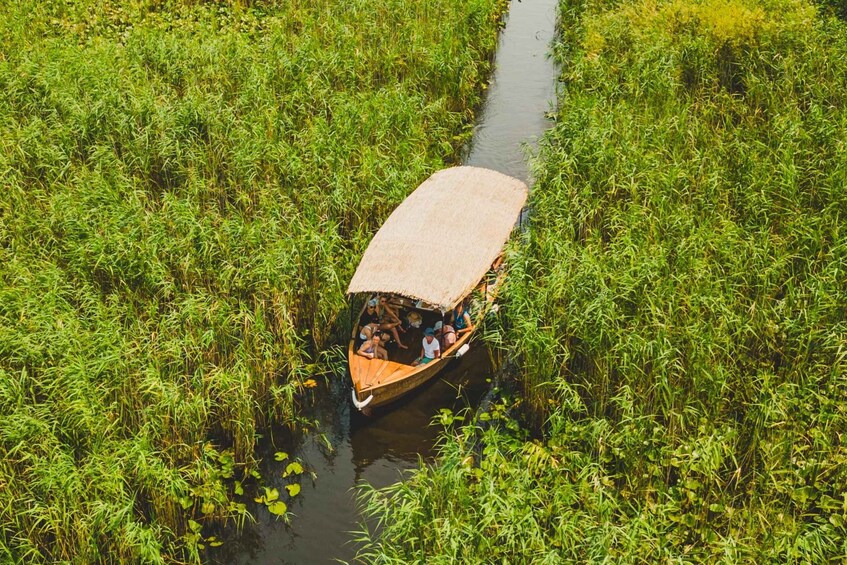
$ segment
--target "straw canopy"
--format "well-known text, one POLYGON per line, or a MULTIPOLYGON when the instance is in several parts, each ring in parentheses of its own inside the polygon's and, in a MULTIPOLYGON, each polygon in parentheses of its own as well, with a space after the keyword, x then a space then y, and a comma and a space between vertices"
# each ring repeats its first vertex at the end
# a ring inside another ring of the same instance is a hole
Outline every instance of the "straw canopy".
POLYGON ((452 308, 473 289, 489 269, 508 239, 527 196, 527 186, 521 181, 497 172, 481 168, 464 166, 438 171, 425 181, 397 207, 371 241, 348 287, 347 293, 394 293, 421 300, 445 310, 452 308))

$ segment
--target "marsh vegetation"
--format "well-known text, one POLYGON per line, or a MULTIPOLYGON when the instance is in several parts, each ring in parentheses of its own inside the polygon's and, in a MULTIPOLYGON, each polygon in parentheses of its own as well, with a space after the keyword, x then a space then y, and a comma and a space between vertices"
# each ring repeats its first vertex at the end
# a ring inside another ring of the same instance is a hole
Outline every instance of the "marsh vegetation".
MULTIPOLYGON (((429 0, 265 2, 96 1, 4 2, 0 14, 0 394, 0 559, 14 561, 199 560, 203 525, 210 520, 246 519, 241 481, 255 480, 253 450, 259 432, 272 422, 298 425, 298 398, 305 384, 320 370, 346 310, 343 289, 370 235, 413 186, 453 159, 467 136, 496 41, 502 0, 429 0)), ((278 512, 287 493, 263 491, 261 496, 278 512)))
POLYGON ((535 161, 531 227, 510 255, 511 272, 498 344, 507 344, 518 363, 517 394, 465 426, 453 421, 438 465, 420 469, 405 483, 366 493, 367 511, 381 523, 380 536, 366 533, 365 561, 378 563, 625 561, 827 562, 847 556, 846 360, 847 186, 847 35, 844 22, 803 0, 561 1, 561 37, 554 50, 562 70, 562 88, 555 123, 535 161))

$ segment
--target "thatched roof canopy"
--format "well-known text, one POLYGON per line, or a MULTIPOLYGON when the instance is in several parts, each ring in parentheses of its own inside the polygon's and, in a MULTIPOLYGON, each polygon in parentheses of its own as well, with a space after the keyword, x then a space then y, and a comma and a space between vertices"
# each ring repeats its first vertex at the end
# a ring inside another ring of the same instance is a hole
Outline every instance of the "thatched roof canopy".
POLYGON ((482 168, 463 166, 438 171, 425 181, 397 207, 371 241, 348 287, 347 293, 394 293, 421 300, 446 310, 453 307, 472 290, 485 274, 506 243, 527 197, 527 187, 523 182, 500 173, 482 168))

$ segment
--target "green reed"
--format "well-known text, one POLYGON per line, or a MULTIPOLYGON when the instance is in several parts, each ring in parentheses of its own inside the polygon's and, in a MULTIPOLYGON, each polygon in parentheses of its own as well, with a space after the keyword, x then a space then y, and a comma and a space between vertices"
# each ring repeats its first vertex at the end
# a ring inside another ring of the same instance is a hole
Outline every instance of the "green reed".
POLYGON ((0 559, 16 561, 161 561, 199 558, 197 540, 187 521, 242 516, 230 478, 230 451, 239 477, 254 468, 252 453, 259 431, 273 421, 296 425, 301 383, 320 370, 320 353, 333 343, 346 319, 344 289, 369 238, 391 210, 428 174, 453 160, 466 135, 495 44, 502 1, 268 2, 197 3, 172 1, 23 2, 0 7, 0 273, 0 559))
POLYGON ((481 435, 471 427, 452 434, 436 467, 419 471, 407 483, 366 496, 368 512, 384 521, 381 538, 364 535, 366 562, 544 562, 625 561, 826 562, 847 556, 846 452, 842 438, 847 431, 845 373, 847 234, 842 226, 847 209, 847 107, 847 36, 844 25, 804 0, 561 2, 561 42, 554 47, 563 72, 557 120, 534 163, 533 217, 522 247, 512 252, 504 338, 520 364, 521 404, 514 409, 541 439, 532 442, 508 430, 481 435))

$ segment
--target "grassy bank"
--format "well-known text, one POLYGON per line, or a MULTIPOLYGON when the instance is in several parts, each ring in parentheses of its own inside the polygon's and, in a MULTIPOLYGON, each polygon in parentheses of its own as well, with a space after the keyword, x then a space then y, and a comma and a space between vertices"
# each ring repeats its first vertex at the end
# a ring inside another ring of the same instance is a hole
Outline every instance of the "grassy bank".
POLYGON ((413 186, 454 157, 467 133, 496 40, 501 0, 426 0, 211 3, 167 1, 119 2, 5 2, 0 10, 0 310, 0 561, 60 561, 197 559, 197 544, 187 521, 238 517, 243 511, 232 483, 253 467, 252 452, 258 431, 270 422, 296 422, 298 395, 341 323, 344 286, 372 232, 413 186))
POLYGON ((541 437, 532 441, 514 425, 485 433, 480 454, 471 428, 452 433, 439 466, 418 472, 410 482, 368 497, 370 511, 384 520, 383 536, 369 548, 369 562, 451 562, 559 562, 568 560, 822 562, 847 556, 847 447, 847 360, 847 231, 843 228, 847 207, 847 34, 843 23, 818 12, 812 3, 790 0, 637 1, 562 2, 563 38, 556 50, 564 85, 555 125, 535 163, 532 222, 522 249, 514 251, 507 299, 508 335, 520 363, 521 408, 541 437))

